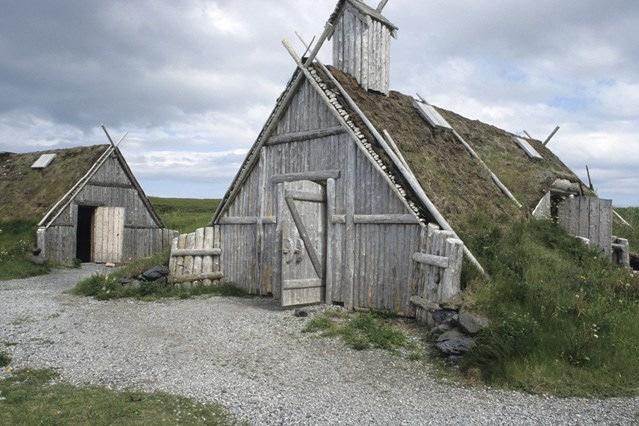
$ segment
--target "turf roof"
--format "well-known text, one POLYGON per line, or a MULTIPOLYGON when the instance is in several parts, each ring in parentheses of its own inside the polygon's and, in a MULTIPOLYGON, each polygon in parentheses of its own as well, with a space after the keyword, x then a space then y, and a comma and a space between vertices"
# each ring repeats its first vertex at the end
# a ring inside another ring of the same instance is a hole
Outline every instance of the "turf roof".
POLYGON ((545 193, 549 191, 553 182, 558 179, 566 179, 576 183, 580 182, 579 178, 547 147, 542 142, 535 140, 527 140, 544 159, 531 159, 513 140, 513 134, 488 124, 475 120, 471 120, 445 109, 437 108, 442 115, 452 126, 474 149, 483 160, 525 207, 528 211, 532 211, 537 205, 545 193))
POLYGON ((0 220, 25 219, 40 220, 44 215, 90 168, 107 149, 109 145, 96 145, 86 147, 26 153, 27 154, 0 153, 0 220), (55 153, 56 157, 47 168, 40 170, 31 169, 31 166, 42 154, 55 153))
MULTIPOLYGON (((462 236, 471 230, 469 222, 473 215, 480 211, 497 219, 505 215, 512 216, 521 214, 515 205, 503 195, 493 182, 489 174, 468 152, 450 131, 431 127, 419 114, 413 104, 413 98, 394 91, 387 96, 364 90, 353 77, 333 67, 329 67, 330 71, 342 85, 379 132, 386 129, 393 138, 423 189, 440 211, 457 231, 462 236)), ((353 121, 358 121, 356 114, 351 114, 353 121)), ((363 123, 356 123, 360 128, 365 129, 363 123)), ((369 135, 368 140, 375 140, 369 135)))

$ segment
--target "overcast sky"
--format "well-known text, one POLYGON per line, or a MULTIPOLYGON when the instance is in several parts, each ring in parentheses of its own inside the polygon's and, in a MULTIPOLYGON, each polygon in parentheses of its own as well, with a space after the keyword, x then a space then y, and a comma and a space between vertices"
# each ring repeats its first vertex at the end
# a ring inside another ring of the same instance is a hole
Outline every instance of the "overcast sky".
MULTIPOLYGON (((130 132, 123 151, 149 195, 210 198, 223 195, 244 156, 257 135, 295 66, 280 43, 283 38, 296 42, 295 29, 308 39, 320 33, 337 0, 183 0, 116 1, 94 0, 58 1, 3 0, 0 15, 0 151, 21 152, 106 142, 97 125, 103 122, 117 135, 130 132)), ((432 103, 515 132, 525 130, 542 140, 557 124, 563 126, 550 147, 581 176, 588 163, 600 196, 614 198, 617 205, 639 205, 639 2, 635 0, 526 1, 520 0, 390 0, 384 14, 400 28, 398 39, 393 41, 391 87, 408 94, 420 93, 432 103)), ((330 42, 319 57, 330 64, 330 42)))

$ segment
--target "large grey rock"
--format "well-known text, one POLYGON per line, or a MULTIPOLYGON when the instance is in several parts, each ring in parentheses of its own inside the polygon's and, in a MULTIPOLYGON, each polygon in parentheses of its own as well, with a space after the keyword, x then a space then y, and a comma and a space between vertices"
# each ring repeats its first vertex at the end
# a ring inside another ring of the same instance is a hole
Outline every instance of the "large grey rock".
POLYGON ((459 316, 457 321, 460 328, 466 333, 471 335, 475 335, 485 328, 489 325, 489 321, 481 316, 477 315, 467 312, 461 312, 459 316))
POLYGON ((168 267, 163 265, 158 265, 144 272, 141 276, 144 280, 149 281, 154 281, 164 277, 168 276, 170 272, 168 267))
POLYGON ((438 325, 446 323, 452 323, 456 321, 458 316, 457 311, 444 309, 439 309, 434 311, 433 311, 431 315, 435 325, 438 325))
POLYGON ((43 265, 47 263, 47 259, 44 257, 40 255, 32 255, 30 259, 31 263, 35 264, 36 265, 43 265))
POLYGON ((435 345, 444 355, 449 356, 453 355, 454 356, 462 355, 469 351, 474 345, 474 339, 468 336, 456 329, 453 329, 442 334, 436 341, 435 345))

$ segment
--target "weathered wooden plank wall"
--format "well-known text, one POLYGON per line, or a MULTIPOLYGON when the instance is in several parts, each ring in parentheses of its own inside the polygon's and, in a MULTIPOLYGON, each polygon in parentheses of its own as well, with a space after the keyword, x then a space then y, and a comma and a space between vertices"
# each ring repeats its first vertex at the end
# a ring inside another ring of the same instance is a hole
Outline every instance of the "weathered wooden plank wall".
POLYGON ((590 242, 591 247, 599 247, 604 254, 610 259, 612 255, 612 225, 613 221, 612 204, 612 200, 605 200, 594 197, 576 197, 567 199, 559 205, 558 222, 568 233, 575 236, 587 238, 590 242))

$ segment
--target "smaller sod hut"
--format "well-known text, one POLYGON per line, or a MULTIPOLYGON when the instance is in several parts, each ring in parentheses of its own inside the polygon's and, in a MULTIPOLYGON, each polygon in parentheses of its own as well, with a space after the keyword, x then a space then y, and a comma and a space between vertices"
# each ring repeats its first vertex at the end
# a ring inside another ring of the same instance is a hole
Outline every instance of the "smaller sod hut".
POLYGON ((56 263, 71 265, 76 258, 83 262, 110 263, 119 264, 157 253, 169 246, 173 233, 165 229, 162 223, 118 148, 112 145, 98 145, 94 146, 20 154, 0 153, 0 220, 39 220, 37 231, 37 244, 42 256, 56 263))

